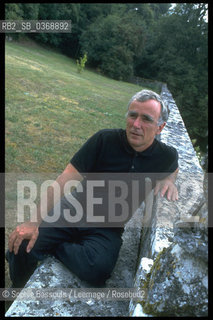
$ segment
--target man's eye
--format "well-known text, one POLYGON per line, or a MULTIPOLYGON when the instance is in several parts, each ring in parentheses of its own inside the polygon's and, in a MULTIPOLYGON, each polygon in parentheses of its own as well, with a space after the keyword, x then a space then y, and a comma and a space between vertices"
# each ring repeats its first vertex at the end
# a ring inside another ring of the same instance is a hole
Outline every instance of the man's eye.
POLYGON ((143 116, 142 119, 144 122, 151 123, 153 122, 153 119, 149 118, 150 117, 143 116))
POLYGON ((138 117, 137 116, 137 114, 133 113, 129 113, 129 117, 134 118, 138 117))

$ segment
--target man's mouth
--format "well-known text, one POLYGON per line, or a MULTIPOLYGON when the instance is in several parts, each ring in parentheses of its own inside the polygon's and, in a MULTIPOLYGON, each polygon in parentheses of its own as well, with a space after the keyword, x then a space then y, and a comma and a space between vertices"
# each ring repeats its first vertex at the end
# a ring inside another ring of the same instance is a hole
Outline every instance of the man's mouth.
POLYGON ((142 136, 142 134, 138 134, 140 133, 130 131, 130 133, 136 136, 142 136))

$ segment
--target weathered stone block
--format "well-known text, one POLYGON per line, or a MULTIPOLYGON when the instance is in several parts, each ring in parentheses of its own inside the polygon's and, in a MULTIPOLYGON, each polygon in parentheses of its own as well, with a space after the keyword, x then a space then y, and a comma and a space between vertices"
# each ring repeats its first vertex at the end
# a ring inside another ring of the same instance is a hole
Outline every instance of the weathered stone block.
POLYGON ((150 272, 147 276, 143 286, 147 288, 147 295, 144 301, 142 301, 143 312, 155 316, 168 316, 172 317, 181 316, 208 316, 208 292, 207 269, 207 263, 195 255, 191 254, 191 255, 180 247, 176 242, 168 248, 159 253, 155 260, 150 272))

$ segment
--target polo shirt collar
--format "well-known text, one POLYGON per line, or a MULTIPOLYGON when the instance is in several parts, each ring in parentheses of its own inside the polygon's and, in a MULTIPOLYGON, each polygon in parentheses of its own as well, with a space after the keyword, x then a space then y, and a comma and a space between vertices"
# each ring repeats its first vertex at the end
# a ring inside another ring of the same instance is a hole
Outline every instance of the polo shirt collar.
POLYGON ((151 156, 153 152, 157 142, 157 141, 155 138, 153 142, 148 148, 141 152, 138 152, 133 149, 129 143, 127 139, 126 130, 123 130, 122 139, 123 144, 126 151, 131 154, 137 154, 139 156, 151 156))

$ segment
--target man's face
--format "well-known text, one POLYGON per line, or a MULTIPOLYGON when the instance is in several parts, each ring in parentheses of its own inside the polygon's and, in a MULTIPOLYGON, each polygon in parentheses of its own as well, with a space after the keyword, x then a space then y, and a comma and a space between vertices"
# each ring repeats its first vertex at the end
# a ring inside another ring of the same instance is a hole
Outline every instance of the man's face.
POLYGON ((161 111, 161 107, 160 102, 155 100, 151 99, 144 102, 140 102, 136 100, 132 102, 129 108, 127 117, 126 128, 127 138, 130 145, 137 151, 143 151, 149 147, 153 142, 156 134, 160 133, 165 125, 165 123, 159 126, 157 125, 160 115, 161 111))

